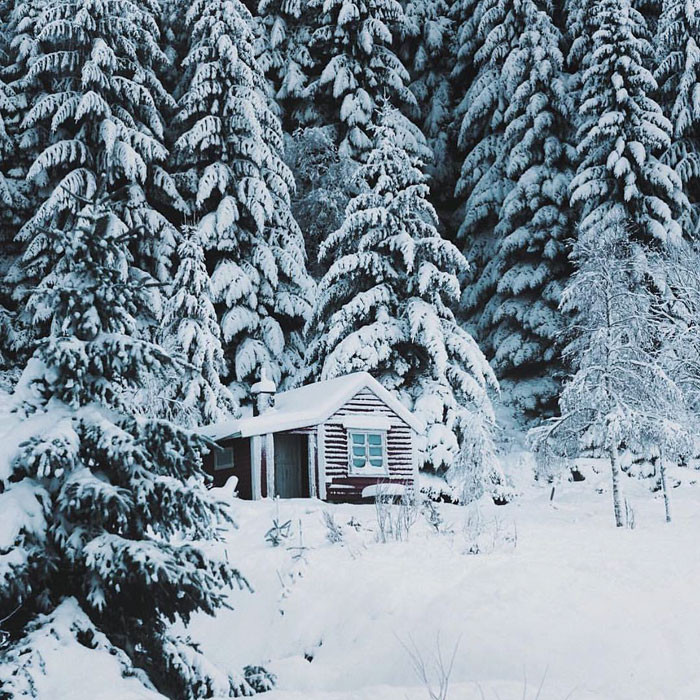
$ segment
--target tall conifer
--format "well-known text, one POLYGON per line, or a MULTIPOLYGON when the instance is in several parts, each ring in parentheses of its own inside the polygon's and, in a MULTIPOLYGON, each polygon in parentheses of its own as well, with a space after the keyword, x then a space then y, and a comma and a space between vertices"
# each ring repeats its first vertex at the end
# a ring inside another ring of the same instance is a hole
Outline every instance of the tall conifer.
POLYGON ((267 367, 275 381, 282 384, 299 370, 303 353, 302 329, 310 310, 313 285, 307 273, 303 238, 290 210, 290 192, 294 186, 292 173, 282 160, 283 138, 280 122, 268 103, 266 78, 255 58, 250 13, 239 0, 195 0, 186 17, 190 46, 183 64, 184 74, 176 126, 179 136, 175 145, 174 164, 183 193, 192 204, 192 210, 206 255, 230 373, 227 379, 236 381, 236 394, 243 398, 263 367, 267 367))
POLYGON ((456 247, 439 236, 435 211, 427 199, 429 191, 421 166, 401 144, 394 111, 384 110, 377 128, 375 145, 356 174, 359 194, 349 202, 343 225, 325 241, 320 255, 331 259, 330 268, 319 284, 318 298, 309 326, 312 337, 307 355, 308 373, 313 378, 331 378, 358 370, 371 371, 385 386, 405 394, 429 428, 420 449, 420 463, 439 472, 450 468, 456 457, 459 439, 478 424, 487 432, 493 417, 489 394, 497 385, 492 371, 472 337, 461 328, 453 315, 460 291, 458 279, 468 265, 456 247))
POLYGON ((81 643, 104 636, 135 666, 146 670, 151 681, 167 696, 189 699, 253 693, 252 684, 244 677, 230 678, 205 661, 197 647, 171 629, 172 622, 187 622, 195 611, 212 614, 225 604, 228 589, 244 582, 239 573, 206 545, 217 539, 217 528, 231 519, 226 508, 206 489, 201 457, 204 446, 196 435, 169 422, 139 416, 133 398, 150 373, 162 373, 171 360, 159 347, 138 337, 138 314, 148 303, 139 277, 133 274, 128 244, 135 234, 100 202, 83 204, 73 225, 45 231, 55 262, 50 281, 44 281, 32 292, 33 306, 44 307, 51 333, 41 340, 18 385, 15 409, 26 414, 19 436, 10 436, 0 468, 0 508, 19 514, 12 530, 11 556, 0 556, 0 609, 4 618, 15 609, 10 622, 19 652, 8 651, 18 670, 10 679, 17 696, 36 663, 33 649, 21 647, 22 633, 51 622, 51 614, 62 604, 78 606, 81 643))

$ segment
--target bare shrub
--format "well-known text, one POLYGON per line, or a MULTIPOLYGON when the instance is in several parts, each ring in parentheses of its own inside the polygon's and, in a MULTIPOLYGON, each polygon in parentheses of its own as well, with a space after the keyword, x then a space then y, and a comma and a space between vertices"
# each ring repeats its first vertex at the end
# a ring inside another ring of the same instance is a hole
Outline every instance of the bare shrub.
POLYGON ((402 495, 396 504, 397 495, 389 491, 384 485, 378 485, 375 501, 375 507, 377 519, 377 540, 382 543, 393 541, 407 541, 412 527, 420 515, 420 507, 413 494, 407 492, 402 495))
POLYGON ((291 524, 291 519, 283 522, 279 521, 279 513, 272 521, 272 527, 266 532, 264 537, 266 541, 274 547, 278 547, 289 539, 292 535, 291 524))
POLYGON ((290 561, 285 571, 276 570, 281 585, 280 606, 279 611, 281 615, 284 615, 284 610, 282 606, 283 601, 291 595, 292 589, 299 579, 303 578, 305 572, 308 565, 307 553, 310 548, 304 544, 302 522, 300 518, 298 521, 298 532, 297 543, 286 547, 287 551, 291 553, 290 561))
POLYGON ((436 533, 440 533, 444 526, 444 518, 435 504, 431 500, 426 500, 423 504, 422 511, 426 521, 434 531, 436 533))
POLYGON ((413 638, 409 636, 408 641, 399 640, 409 658, 415 674, 425 688, 430 700, 447 700, 450 680, 460 641, 458 638, 448 658, 443 652, 439 631, 436 636, 435 648, 430 658, 426 659, 413 638))
POLYGON ((627 498, 624 502, 625 510, 625 524, 628 529, 635 529, 636 525, 635 511, 627 498))
POLYGON ((462 526, 463 553, 470 554, 490 553, 502 546, 510 546, 514 549, 517 545, 517 528, 514 522, 509 524, 505 523, 502 519, 495 515, 489 519, 483 516, 481 509, 477 506, 470 508, 462 526))
POLYGON ((345 537, 341 525, 336 522, 333 515, 329 510, 324 510, 322 516, 323 522, 326 528, 326 539, 332 544, 341 543, 345 537))

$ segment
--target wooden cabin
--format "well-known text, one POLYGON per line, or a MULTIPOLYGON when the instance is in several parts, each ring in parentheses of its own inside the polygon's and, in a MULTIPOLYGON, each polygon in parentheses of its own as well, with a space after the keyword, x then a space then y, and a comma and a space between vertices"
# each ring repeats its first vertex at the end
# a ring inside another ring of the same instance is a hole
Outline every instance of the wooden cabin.
POLYGON ((274 383, 264 377, 251 388, 256 400, 256 414, 208 426, 203 433, 220 446, 207 456, 206 467, 219 487, 232 476, 237 477, 237 494, 243 499, 314 497, 329 501, 357 501, 374 494, 377 488, 393 493, 415 489, 417 485, 417 465, 415 436, 425 431, 422 422, 367 372, 359 372, 276 394, 274 383))

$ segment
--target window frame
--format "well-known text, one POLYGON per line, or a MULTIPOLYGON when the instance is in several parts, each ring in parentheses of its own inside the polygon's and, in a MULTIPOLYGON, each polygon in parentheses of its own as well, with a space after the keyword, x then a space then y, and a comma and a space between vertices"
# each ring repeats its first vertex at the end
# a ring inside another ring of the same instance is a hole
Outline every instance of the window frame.
POLYGON ((226 445, 214 450, 214 471, 223 471, 230 470, 235 468, 235 454, 233 445, 226 445), (230 464, 223 466, 219 464, 219 457, 224 453, 230 453, 230 464))
POLYGON ((387 440, 387 431, 381 429, 347 428, 348 455, 348 470, 349 476, 358 477, 367 476, 371 477, 380 476, 389 476, 389 470, 387 440), (366 465, 360 468, 354 466, 353 443, 352 438, 353 434, 361 434, 365 436, 375 435, 379 436, 381 440, 382 456, 382 467, 375 467, 370 464, 369 445, 369 441, 365 442, 366 450, 366 465))

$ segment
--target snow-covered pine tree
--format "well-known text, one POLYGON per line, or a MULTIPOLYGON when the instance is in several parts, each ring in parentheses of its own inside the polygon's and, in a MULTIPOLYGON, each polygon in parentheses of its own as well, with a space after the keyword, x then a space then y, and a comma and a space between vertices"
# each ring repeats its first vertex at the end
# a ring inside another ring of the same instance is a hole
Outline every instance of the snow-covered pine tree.
POLYGON ((675 0, 665 0, 656 38, 656 51, 657 65, 655 77, 659 84, 659 100, 665 115, 672 121, 672 139, 669 147, 663 157, 663 161, 674 168, 680 177, 690 206, 682 220, 683 227, 688 236, 695 238, 700 232, 700 46, 700 3, 696 0, 685 1, 675 0))
POLYGON ((460 122, 469 106, 463 100, 477 72, 475 58, 482 39, 479 33, 479 25, 484 12, 487 6, 478 0, 453 0, 449 7, 449 17, 453 23, 454 33, 451 49, 451 60, 453 64, 451 76, 454 93, 463 101, 455 105, 455 119, 460 122))
POLYGON ((260 0, 258 7, 258 19, 264 30, 262 34, 263 45, 256 52, 258 62, 270 83, 272 92, 281 110, 281 119, 286 132, 293 133, 298 126, 309 121, 307 113, 314 108, 303 98, 313 64, 309 49, 310 39, 310 9, 306 0, 260 0))
POLYGON ((21 40, 27 21, 20 23, 24 3, 15 3, 8 1, 0 5, 0 20, 3 30, 0 36, 0 364, 26 360, 15 353, 26 345, 14 317, 13 286, 6 279, 7 272, 16 261, 21 249, 15 240, 17 232, 31 215, 31 189, 25 180, 30 163, 29 148, 19 140, 19 129, 26 106, 24 91, 17 84, 16 77, 22 75, 22 67, 27 67, 16 44, 20 43, 22 48, 26 48, 21 40))
POLYGON ((550 4, 527 0, 514 0, 513 12, 521 29, 517 42, 505 60, 501 78, 505 87, 507 106, 503 114, 503 166, 507 189, 492 236, 498 241, 492 259, 486 263, 485 276, 495 281, 495 290, 479 313, 480 343, 501 381, 508 380, 510 397, 526 414, 539 416, 554 410, 562 372, 559 337, 562 327, 562 319, 558 309, 563 285, 570 274, 566 241, 574 235, 569 213, 568 190, 576 160, 576 149, 568 142, 573 110, 563 73, 562 36, 553 23, 550 4))
POLYGON ((280 123, 268 104, 266 80, 254 57, 250 14, 240 0, 196 0, 187 12, 189 51, 184 63, 183 87, 177 120, 180 135, 174 147, 176 168, 182 191, 191 199, 210 270, 225 350, 237 398, 246 396, 250 385, 257 380, 261 367, 267 367, 274 381, 280 386, 299 370, 303 354, 302 330, 311 308, 313 284, 306 271, 303 237, 290 211, 290 192, 293 188, 293 176, 282 160, 283 138, 280 123))
POLYGON ((49 614, 64 602, 74 600, 93 625, 81 637, 86 645, 102 633, 150 676, 150 680, 167 696, 188 699, 253 693, 244 676, 236 679, 218 672, 191 643, 170 631, 170 624, 200 611, 211 614, 224 604, 230 587, 245 584, 239 573, 210 549, 219 527, 231 518, 226 509, 206 488, 201 459, 203 444, 198 436, 164 420, 145 419, 134 414, 133 394, 151 372, 160 372, 170 360, 160 347, 136 337, 137 315, 148 302, 140 278, 133 275, 128 244, 139 232, 130 229, 101 202, 84 204, 73 225, 46 231, 47 242, 58 255, 51 282, 44 281, 32 294, 35 306, 43 306, 51 325, 50 335, 41 340, 21 379, 15 396, 18 410, 27 414, 13 446, 4 444, 6 457, 0 465, 0 508, 18 514, 9 534, 12 540, 0 557, 0 615, 12 614, 4 624, 18 644, 40 614, 49 614))
MULTIPOLYGON (((457 235, 472 266, 462 298, 462 307, 483 349, 501 378, 515 380, 508 395, 529 415, 539 415, 557 394, 557 347, 555 341, 559 323, 558 306, 561 280, 568 274, 564 242, 571 234, 568 212, 568 188, 575 152, 567 143, 571 109, 563 73, 562 38, 553 21, 551 4, 526 0, 482 0, 461 24, 458 37, 474 50, 472 69, 477 71, 456 114, 464 112, 459 131, 459 146, 466 154, 456 189, 461 222, 457 235)), ((464 53, 459 54, 455 71, 469 72, 464 53)))
POLYGON ((394 47, 394 37, 398 40, 404 20, 402 5, 396 0, 309 0, 308 5, 313 18, 310 50, 313 62, 312 77, 304 96, 313 103, 315 113, 308 115, 308 126, 336 126, 341 156, 362 159, 372 147, 371 125, 376 121, 375 113, 382 98, 389 101, 395 108, 415 105, 415 98, 407 86, 410 78, 394 47))
POLYGON ((11 289, 5 282, 6 271, 14 262, 16 251, 13 242, 17 229, 22 221, 22 215, 27 211, 28 201, 15 162, 18 151, 14 136, 13 129, 19 115, 19 109, 14 91, 0 79, 0 369, 5 368, 17 342, 14 319, 10 311, 11 301, 11 289))
POLYGON ((436 213, 427 198, 429 190, 420 166, 397 140, 396 111, 384 109, 376 130, 375 145, 356 175, 359 194, 350 201, 343 225, 324 242, 320 255, 333 261, 320 283, 314 313, 307 327, 311 337, 307 356, 308 378, 331 378, 359 370, 372 372, 386 387, 403 395, 429 427, 419 448, 421 465, 443 473, 453 465, 461 437, 488 430, 494 420, 488 391, 497 387, 493 372, 472 337, 459 326, 453 314, 460 292, 458 277, 468 265, 455 246, 440 237, 436 229, 436 213))
MULTIPOLYGON (((513 10, 513 0, 480 0, 473 8, 474 20, 465 20, 458 33, 458 41, 466 40, 468 49, 476 49, 468 69, 474 75, 464 95, 456 93, 458 125, 457 147, 464 156, 455 190, 457 209, 458 230, 456 235, 471 266, 462 297, 462 308, 475 332, 478 328, 480 311, 494 294, 498 280, 494 266, 487 266, 495 257, 499 241, 492 233, 498 223, 500 210, 510 185, 505 175, 504 148, 504 114, 508 106, 507 90, 502 78, 505 60, 517 42, 522 29, 513 10), (480 18, 475 28, 473 21, 480 18)), ((458 44, 456 48, 459 59, 456 71, 469 60, 458 44)))
POLYGON ((14 89, 0 78, 0 249, 0 274, 4 273, 9 258, 14 252, 13 240, 28 210, 28 202, 22 169, 18 167, 19 149, 17 142, 17 127, 21 117, 20 100, 14 89))
POLYGON ((314 279, 319 280, 327 269, 327 265, 318 259, 319 248, 329 235, 341 225, 346 207, 352 195, 353 175, 357 167, 357 162, 339 155, 332 128, 308 127, 296 130, 294 134, 286 139, 286 160, 293 172, 296 186, 292 199, 292 209, 294 217, 302 230, 308 259, 308 270, 314 279))
POLYGON ((183 227, 177 249, 178 264, 169 299, 165 303, 161 334, 161 344, 172 356, 185 362, 163 388, 166 409, 174 421, 181 425, 205 425, 225 418, 236 411, 237 405, 229 391, 221 382, 220 376, 227 374, 220 337, 220 330, 213 303, 211 281, 206 268, 203 248, 198 231, 192 227, 183 227))
MULTIPOLYGON (((450 61, 452 65, 450 76, 450 83, 452 95, 452 120, 450 126, 451 147, 455 150, 452 159, 464 154, 458 147, 460 127, 470 107, 470 89, 479 72, 477 61, 477 52, 482 43, 483 38, 479 31, 480 22, 487 4, 476 0, 454 0, 449 6, 449 17, 453 24, 453 36, 450 48, 450 61)), ((469 146, 469 142, 461 144, 465 149, 469 146)))
MULTIPOLYGON (((135 264, 148 274, 161 279, 168 273, 174 242, 174 228, 163 212, 187 209, 163 165, 167 155, 162 111, 172 106, 172 100, 159 81, 157 71, 167 59, 159 47, 158 6, 154 0, 75 0, 50 3, 33 23, 37 44, 31 48, 27 74, 18 80, 29 101, 20 145, 38 153, 27 175, 39 190, 41 203, 19 233, 19 240, 25 244, 24 256, 11 277, 19 286, 17 294, 24 297, 23 288, 36 286, 52 265, 45 229, 55 225, 72 227, 80 206, 78 197, 91 197, 97 190, 115 194, 110 205, 127 226, 140 229, 135 245, 135 264)), ((41 314, 28 318, 25 313, 25 322, 36 325, 42 322, 41 314)))
MULTIPOLYGON (((4 30, 0 39, 0 51, 3 79, 14 87, 19 87, 22 80, 26 75, 39 50, 39 43, 36 26, 39 17, 46 8, 48 0, 7 0, 5 13, 2 18, 4 30)), ((30 91, 18 90, 17 95, 22 111, 26 108, 27 97, 30 91)), ((24 150, 32 144, 26 143, 24 150)))
POLYGON ((577 137, 580 162, 571 186, 571 203, 579 213, 579 231, 584 237, 591 230, 603 230, 607 216, 628 222, 631 236, 642 245, 672 246, 681 240, 682 232, 678 220, 685 202, 679 177, 671 167, 661 162, 659 157, 670 145, 671 124, 652 97, 657 86, 651 73, 643 64, 653 51, 648 40, 643 17, 630 6, 629 0, 596 0, 592 10, 597 28, 593 35, 593 50, 584 76, 579 110, 581 121, 577 137))
POLYGON ((14 315, 5 302, 0 296, 0 385, 4 390, 6 378, 3 373, 13 369, 16 365, 13 357, 17 341, 15 325, 16 324, 14 315))
POLYGON ((564 5, 564 11, 566 30, 565 38, 569 50, 566 59, 569 76, 569 87, 573 100, 578 101, 579 93, 582 85, 583 77, 592 53, 593 37, 597 25, 594 10, 595 0, 565 0, 564 5))
MULTIPOLYGON (((658 30, 658 24, 662 13, 665 0, 635 0, 632 3, 633 8, 637 10, 645 19, 645 23, 650 34, 650 36, 654 36, 658 30)), ((652 68, 654 62, 650 62, 648 67, 652 68)))
MULTIPOLYGON (((23 210, 22 201, 26 199, 22 193, 17 171, 15 167, 15 160, 17 156, 17 145, 15 141, 13 128, 19 117, 19 107, 17 97, 13 89, 0 79, 0 204, 3 208, 0 212, 0 243, 3 247, 2 255, 6 255, 5 245, 13 240, 18 220, 18 214, 23 210)), ((0 271, 4 266, 0 265, 0 271)))
POLYGON ((683 240, 678 218, 684 207, 681 181, 673 169, 659 160, 659 155, 669 147, 671 126, 651 96, 657 85, 642 62, 651 53, 642 16, 630 6, 629 0, 596 0, 592 7, 593 49, 582 80, 580 113, 582 121, 578 136, 580 163, 571 185, 571 201, 579 216, 578 235, 572 254, 577 271, 563 294, 563 310, 572 316, 572 339, 567 350, 575 374, 565 387, 560 400, 561 416, 539 434, 539 439, 556 440, 571 454, 572 450, 597 449, 608 454, 611 466, 616 525, 624 524, 619 478, 620 469, 618 451, 622 443, 638 454, 649 454, 654 448, 667 450, 682 433, 669 419, 682 405, 682 397, 655 356, 659 333, 655 331, 654 310, 667 289, 664 259, 683 240))
POLYGON ((432 161, 426 165, 430 179, 432 196, 441 199, 451 198, 450 190, 453 180, 454 157, 450 130, 452 119, 452 90, 450 77, 453 64, 451 51, 454 41, 454 24, 449 15, 449 4, 444 0, 412 0, 405 4, 405 22, 402 30, 401 55, 410 75, 410 88, 416 99, 411 116, 420 127, 433 153, 432 161))
MULTIPOLYGON (((187 53, 188 41, 186 22, 186 15, 190 5, 189 0, 173 0, 163 4, 160 24, 162 31, 161 45, 165 54, 168 58, 168 63, 161 72, 163 85, 172 98, 176 101, 180 99, 181 77, 181 61, 187 53)), ((166 143, 170 148, 173 139, 172 128, 172 118, 170 118, 166 127, 166 143)), ((172 117, 172 113, 167 116, 172 117)))

